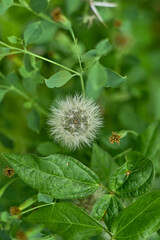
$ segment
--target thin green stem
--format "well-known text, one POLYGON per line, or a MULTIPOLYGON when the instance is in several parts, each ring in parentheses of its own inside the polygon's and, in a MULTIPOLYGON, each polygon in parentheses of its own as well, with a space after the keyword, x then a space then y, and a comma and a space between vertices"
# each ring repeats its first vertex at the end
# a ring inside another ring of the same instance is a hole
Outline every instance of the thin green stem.
POLYGON ((37 209, 48 206, 53 205, 56 203, 54 202, 50 203, 41 205, 35 207, 22 212, 19 214, 20 216, 32 211, 36 209, 37 209))
POLYGON ((27 50, 25 50, 21 51, 30 55, 43 60, 49 62, 62 68, 74 73, 74 74, 79 75, 79 73, 67 67, 56 62, 46 58, 38 55, 27 50))
POLYGON ((79 75, 80 75, 79 73, 63 65, 49 59, 36 54, 31 52, 26 49, 22 49, 15 47, 12 46, 1 41, 0 40, 0 44, 6 47, 11 49, 16 50, 20 53, 25 53, 40 59, 48 62, 58 66, 59 67, 60 67, 74 73, 74 74, 79 75))
POLYGON ((13 179, 5 184, 0 190, 0 199, 2 197, 6 189, 7 189, 9 185, 13 183, 15 181, 19 179, 20 178, 13 178, 13 179))
POLYGON ((76 41, 75 35, 71 27, 70 31, 71 35, 76 46, 76 51, 77 55, 80 68, 80 76, 81 86, 83 94, 84 97, 85 95, 84 80, 83 79, 83 70, 80 57, 78 50, 77 39, 76 41))

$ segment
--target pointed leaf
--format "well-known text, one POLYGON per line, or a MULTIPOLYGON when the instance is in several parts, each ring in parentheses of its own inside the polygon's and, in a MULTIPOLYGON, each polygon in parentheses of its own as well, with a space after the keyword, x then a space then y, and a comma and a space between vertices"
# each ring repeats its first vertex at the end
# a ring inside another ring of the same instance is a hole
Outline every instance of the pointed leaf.
POLYGON ((154 171, 153 164, 151 160, 145 156, 137 152, 131 152, 125 155, 125 157, 126 162, 124 165, 117 169, 113 175, 110 180, 110 189, 115 192, 119 196, 127 198, 130 197, 136 197, 143 194, 151 187, 154 177, 154 171))
POLYGON ((63 199, 76 198, 80 198, 88 196, 95 192, 99 186, 99 180, 97 176, 89 169, 81 163, 75 159, 71 157, 63 155, 51 155, 47 157, 39 157, 35 155, 27 154, 24 155, 20 154, 15 154, 5 153, 3 155, 15 171, 18 176, 27 184, 35 189, 36 189, 42 193, 52 196, 54 198, 63 199))
POLYGON ((25 45, 26 46, 29 44, 35 43, 40 37, 42 33, 41 22, 38 22, 28 25, 24 33, 24 37, 25 45))
POLYGON ((56 203, 55 205, 39 209, 31 214, 26 218, 28 222, 29 221, 33 223, 40 223, 45 224, 46 227, 51 231, 57 234, 58 234, 66 240, 76 240, 87 239, 87 237, 90 237, 98 234, 103 230, 103 226, 99 224, 96 220, 91 217, 86 213, 82 210, 76 206, 68 202, 67 202, 56 203))
POLYGON ((50 78, 45 80, 45 83, 48 88, 52 88, 57 87, 57 88, 62 86, 66 84, 66 83, 74 76, 67 71, 61 71, 55 74, 51 77, 50 78))
POLYGON ((153 191, 155 192, 150 192, 150 193, 141 197, 128 207, 121 211, 121 212, 116 218, 112 224, 112 225, 111 229, 114 235, 114 239, 117 240, 127 239, 128 240, 142 240, 146 239, 149 235, 158 230, 160 226, 160 191, 153 191))

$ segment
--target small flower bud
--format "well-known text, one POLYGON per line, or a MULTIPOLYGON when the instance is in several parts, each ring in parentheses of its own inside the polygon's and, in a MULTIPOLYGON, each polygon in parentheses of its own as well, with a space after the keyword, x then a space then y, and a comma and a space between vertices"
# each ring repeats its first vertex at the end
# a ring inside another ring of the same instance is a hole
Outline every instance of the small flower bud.
POLYGON ((11 167, 6 167, 3 171, 4 175, 5 175, 11 178, 12 177, 13 177, 15 173, 14 169, 10 168, 11 167))
POLYGON ((26 233, 20 230, 20 232, 19 230, 16 234, 16 239, 19 240, 27 240, 27 236, 26 233))
POLYGON ((51 14, 52 18, 55 22, 60 23, 62 26, 63 27, 66 29, 70 30, 71 28, 71 24, 69 20, 63 15, 60 8, 58 7, 54 9, 51 14))
POLYGON ((120 142, 121 135, 119 135, 115 132, 112 132, 112 136, 109 138, 109 142, 112 144, 116 142, 117 142, 118 146, 120 142))
POLYGON ((13 216, 17 215, 21 213, 21 210, 16 206, 11 206, 10 209, 10 214, 13 216))
POLYGON ((127 177, 128 176, 132 173, 128 170, 127 172, 126 172, 127 177))

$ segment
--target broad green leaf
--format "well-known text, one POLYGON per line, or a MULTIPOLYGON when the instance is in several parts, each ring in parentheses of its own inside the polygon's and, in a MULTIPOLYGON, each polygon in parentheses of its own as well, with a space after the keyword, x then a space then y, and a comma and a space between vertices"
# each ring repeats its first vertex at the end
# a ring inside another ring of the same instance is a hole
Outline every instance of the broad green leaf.
POLYGON ((121 76, 117 73, 110 69, 107 69, 106 67, 107 76, 108 74, 107 82, 105 86, 105 87, 109 87, 116 88, 120 86, 122 84, 127 80, 127 77, 126 76, 124 77, 121 76))
POLYGON ((89 69, 88 74, 88 78, 86 88, 86 92, 88 97, 94 98, 98 98, 101 93, 101 92, 107 81, 107 75, 104 67, 98 62, 97 62, 89 69))
POLYGON ((116 164, 114 162, 113 158, 106 152, 102 149, 96 144, 93 144, 92 154, 91 159, 91 168, 99 177, 101 181, 105 184, 107 184, 109 180, 110 175, 113 170, 114 168, 115 170, 116 164))
POLYGON ((104 217, 104 221, 108 229, 111 230, 111 226, 113 221, 116 217, 123 209, 124 207, 122 202, 117 197, 112 195, 112 198, 110 200, 109 205, 107 209, 106 213, 104 217))
POLYGON ((48 6, 48 4, 50 0, 37 0, 39 1, 35 0, 30 0, 30 6, 32 10, 38 13, 45 11, 48 6))
POLYGON ((25 45, 27 46, 29 44, 35 43, 40 37, 42 33, 41 22, 37 22, 32 24, 31 24, 27 26, 26 30, 24 32, 24 37, 25 45))
POLYGON ((97 53, 100 57, 107 54, 112 48, 110 44, 108 39, 104 39, 100 41, 96 46, 96 51, 97 53))
POLYGON ((97 219, 99 220, 103 218, 106 213, 106 211, 109 206, 112 196, 113 195, 108 194, 103 196, 94 204, 92 211, 92 216, 97 219))
POLYGON ((98 98, 102 91, 104 87, 109 87, 116 88, 118 87, 127 80, 127 78, 121 76, 112 70, 110 69, 108 69, 103 66, 98 62, 97 62, 89 69, 88 74, 88 79, 86 87, 86 90, 87 94, 89 97, 98 98))
POLYGON ((39 193, 38 196, 38 202, 50 203, 54 200, 53 199, 52 197, 45 194, 39 193))
POLYGON ((119 196, 126 198, 132 197, 136 197, 143 194, 151 187, 154 177, 154 171, 153 164, 151 160, 145 156, 137 152, 129 152, 129 153, 125 155, 125 157, 126 163, 115 171, 110 180, 110 189, 114 192, 119 196))
POLYGON ((38 112, 36 110, 32 109, 27 116, 27 119, 28 127, 32 130, 38 133, 39 133, 40 121, 40 116, 38 112))
POLYGON ((69 72, 65 70, 66 71, 59 71, 59 72, 55 74, 51 77, 49 79, 45 79, 45 83, 48 88, 61 87, 67 83, 73 76, 73 75, 69 73, 69 72))
POLYGON ((9 8, 12 6, 14 1, 12 0, 2 0, 0 3, 0 15, 3 15, 8 9, 9 8))
POLYGON ((93 65, 99 58, 99 56, 97 54, 96 50, 94 49, 92 50, 91 50, 87 52, 83 55, 82 55, 81 59, 83 63, 84 61, 84 63, 86 67, 87 68, 93 65))
POLYGON ((8 89, 0 89, 0 103, 2 101, 8 91, 8 89))
POLYGON ((103 230, 103 226, 99 224, 100 223, 90 216, 85 212, 76 206, 68 202, 63 202, 59 203, 56 203, 55 205, 39 209, 35 212, 31 213, 26 219, 26 220, 31 222, 32 223, 44 223, 46 228, 55 233, 60 235, 65 240, 78 240, 87 239, 87 237, 90 237, 98 234, 103 230))
POLYGON ((136 150, 142 153, 148 157, 152 159, 153 163, 154 163, 156 172, 160 173, 160 159, 159 155, 160 145, 160 121, 158 120, 149 125, 149 126, 143 134, 141 134, 137 140, 136 145, 136 150))
POLYGON ((120 240, 124 239, 131 240, 142 240, 146 239, 149 235, 158 230, 160 225, 160 191, 154 191, 141 197, 128 207, 121 211, 121 212, 116 218, 112 224, 111 229, 115 240, 120 240))
POLYGON ((47 142, 44 142, 38 145, 37 149, 38 153, 39 153, 44 156, 46 156, 60 152, 60 148, 61 149, 56 143, 49 141, 45 141, 47 142))
POLYGON ((89 169, 81 163, 75 159, 71 157, 63 155, 57 154, 46 157, 39 157, 35 155, 29 154, 21 155, 23 154, 12 154, 6 153, 2 155, 5 157, 5 158, 13 168, 18 176, 27 184, 40 192, 51 196, 54 198, 62 199, 77 198, 82 198, 90 195, 98 189, 99 185, 99 180, 97 176, 89 169))
POLYGON ((111 226, 111 222, 112 223, 114 218, 118 215, 120 211, 124 208, 123 205, 118 198, 117 198, 113 195, 109 194, 105 194, 107 195, 102 196, 95 204, 93 207, 92 212, 92 216, 98 220, 104 220, 105 224, 106 224, 108 229, 110 230, 111 226))

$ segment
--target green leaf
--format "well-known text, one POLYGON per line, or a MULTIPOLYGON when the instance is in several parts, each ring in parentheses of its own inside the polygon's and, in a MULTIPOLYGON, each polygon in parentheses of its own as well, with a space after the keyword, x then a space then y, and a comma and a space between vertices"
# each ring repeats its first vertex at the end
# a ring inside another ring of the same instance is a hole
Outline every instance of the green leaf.
POLYGON ((15 36, 9 36, 8 38, 9 42, 13 44, 17 44, 19 41, 19 39, 15 36))
POLYGON ((92 211, 92 216, 98 220, 102 219, 106 213, 106 211, 110 203, 112 196, 113 195, 108 194, 103 196, 94 204, 92 211))
POLYGON ((7 56, 10 50, 9 48, 4 47, 0 47, 0 60, 1 60, 6 56, 7 56))
POLYGON ((112 195, 112 198, 110 200, 109 205, 107 209, 106 213, 104 217, 104 221, 106 225, 110 232, 111 230, 111 226, 113 221, 116 217, 124 208, 123 204, 117 197, 112 195))
POLYGON ((28 72, 31 72, 33 69, 31 62, 31 58, 30 55, 26 54, 24 54, 23 60, 25 68, 28 72))
POLYGON ((38 202, 51 203, 53 200, 53 198, 45 194, 39 193, 38 196, 38 202))
POLYGON ((40 116, 38 112, 36 110, 32 109, 27 116, 27 119, 28 127, 32 130, 38 133, 39 133, 40 123, 40 116))
POLYGON ((45 11, 48 6, 50 0, 37 0, 39 1, 35 0, 30 0, 30 5, 31 9, 37 13, 39 13, 45 11))
POLYGON ((82 4, 82 1, 76 0, 72 1, 74 0, 66 0, 65 3, 67 11, 67 12, 69 15, 78 10, 82 4))
POLYGON ((6 6, 8 8, 13 5, 14 1, 15 0, 2 0, 2 5, 6 6))
POLYGON ((93 144, 92 154, 91 159, 91 168, 99 177, 101 181, 105 184, 107 184, 109 180, 110 175, 113 170, 116 166, 117 167, 115 163, 114 162, 113 158, 106 152, 102 149, 96 144, 93 144))
POLYGON ((38 145, 37 150, 41 155, 45 156, 53 154, 60 152, 60 148, 61 149, 56 143, 49 141, 45 141, 47 142, 44 142, 38 145))
POLYGON ((37 22, 32 24, 31 24, 27 26, 26 30, 24 32, 24 36, 25 46, 27 46, 29 44, 35 43, 40 37, 42 33, 41 22, 37 22))
POLYGON ((14 72, 16 71, 13 71, 7 74, 7 78, 6 79, 8 84, 13 85, 15 85, 18 81, 18 77, 16 73, 14 72))
POLYGON ((110 180, 110 189, 116 193, 117 195, 125 198, 132 197, 136 197, 143 194, 151 187, 154 177, 154 171, 153 164, 151 160, 145 156, 137 152, 129 152, 129 153, 125 155, 125 157, 126 163, 115 171, 110 180))
POLYGON ((84 63, 86 67, 87 68, 94 64, 99 58, 99 56, 97 54, 96 50, 94 49, 92 50, 91 50, 87 52, 83 55, 82 55, 81 59, 83 63, 84 61, 84 63))
POLYGON ((0 103, 2 101, 8 91, 8 89, 0 89, 0 103))
POLYGON ((51 77, 49 79, 45 79, 45 83, 48 88, 61 87, 67 83, 73 76, 73 75, 69 73, 69 72, 65 70, 66 71, 59 71, 59 72, 55 74, 51 77))
POLYGON ((155 166, 156 172, 160 174, 160 164, 159 159, 160 141, 160 121, 158 120, 149 125, 149 126, 143 134, 141 134, 137 140, 136 145, 136 150, 142 153, 148 157, 151 158, 155 166))
POLYGON ((141 197, 128 207, 121 211, 121 212, 116 218, 112 224, 112 225, 111 229, 114 235, 114 239, 117 240, 127 239, 128 240, 142 240, 146 239, 149 235, 158 230, 160 225, 160 191, 154 191, 141 197))
POLYGON ((113 70, 109 69, 106 68, 107 74, 108 75, 107 82, 105 86, 105 87, 109 87, 116 88, 118 87, 122 84, 127 80, 127 77, 126 76, 124 77, 121 76, 115 72, 113 70))
POLYGON ((110 44, 108 39, 104 39, 100 41, 96 46, 96 51, 97 53, 100 57, 107 54, 112 48, 112 46, 110 44))
POLYGON ((118 87, 127 80, 127 78, 121 76, 112 70, 110 69, 108 69, 103 66, 98 62, 97 62, 89 69, 88 74, 88 79, 86 87, 86 90, 88 97, 97 98, 99 97, 104 87, 109 87, 116 88, 118 87))
POLYGON ((90 216, 85 212, 76 206, 68 202, 63 202, 59 203, 56 203, 55 205, 39 209, 35 212, 34 212, 27 217, 26 220, 32 223, 42 223, 46 225, 44 226, 54 233, 59 234, 65 240, 78 240, 87 239, 87 237, 90 237, 98 234, 103 230, 103 226, 98 223, 95 219, 90 216))
POLYGON ((98 189, 99 185, 99 180, 97 176, 89 169, 81 163, 75 159, 71 157, 63 155, 53 155, 46 157, 39 157, 35 155, 28 154, 24 155, 4 153, 3 155, 5 158, 13 168, 18 176, 27 184, 40 192, 51 196, 54 198, 62 199, 77 198, 82 198, 90 195, 98 189))
POLYGON ((86 92, 88 97, 93 98, 98 98, 100 96, 101 92, 107 81, 107 75, 104 67, 98 62, 96 62, 89 70, 88 74, 88 78, 86 88, 86 92))

